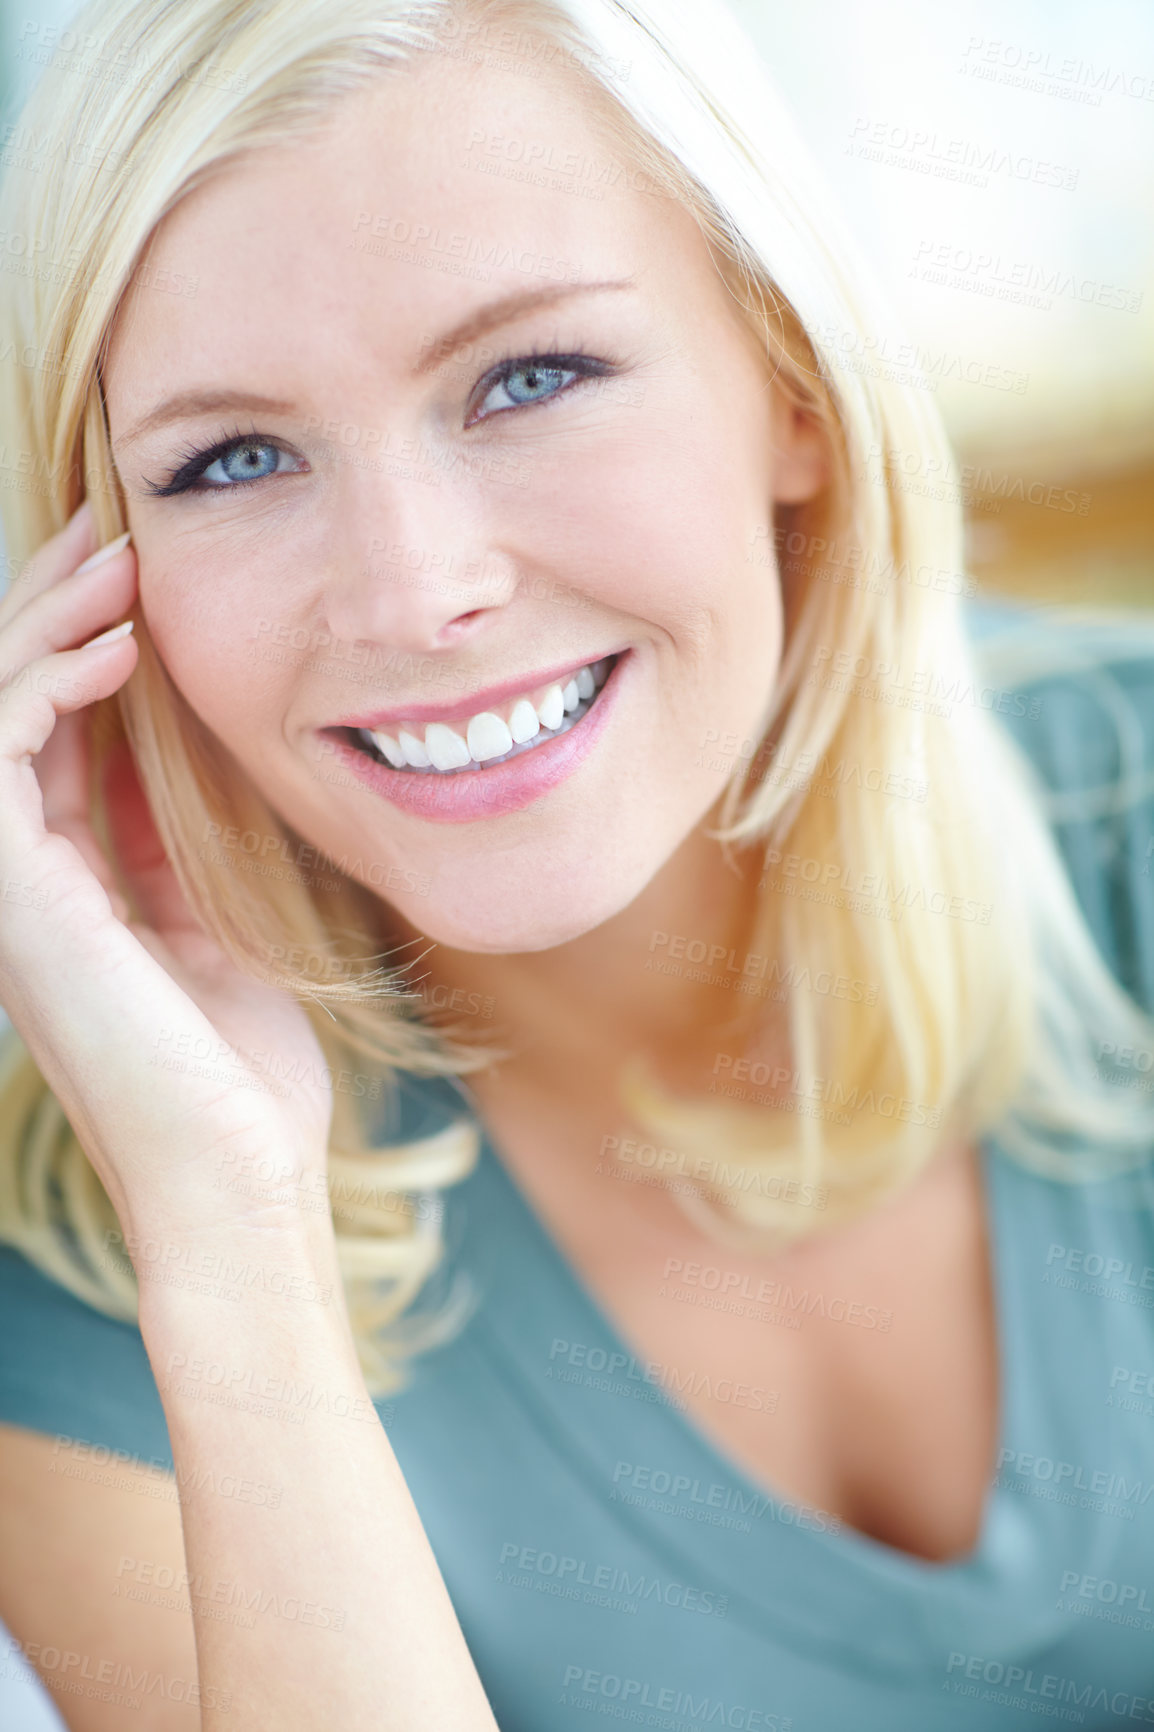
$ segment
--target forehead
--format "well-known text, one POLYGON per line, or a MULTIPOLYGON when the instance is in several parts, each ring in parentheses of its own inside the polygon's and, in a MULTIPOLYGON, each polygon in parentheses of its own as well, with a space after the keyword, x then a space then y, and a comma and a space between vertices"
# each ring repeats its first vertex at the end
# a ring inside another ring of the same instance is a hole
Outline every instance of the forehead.
POLYGON ((294 140, 252 151, 218 170, 177 205, 152 236, 141 278, 158 291, 134 293, 116 322, 107 375, 120 396, 146 361, 149 372, 211 338, 217 363, 285 359, 285 323, 301 347, 323 332, 328 348, 346 341, 365 359, 428 343, 486 301, 549 286, 631 276, 668 282, 671 268, 692 269, 703 244, 692 218, 616 142, 582 75, 558 65, 511 70, 464 64, 445 53, 422 53, 343 98, 324 127, 294 140))

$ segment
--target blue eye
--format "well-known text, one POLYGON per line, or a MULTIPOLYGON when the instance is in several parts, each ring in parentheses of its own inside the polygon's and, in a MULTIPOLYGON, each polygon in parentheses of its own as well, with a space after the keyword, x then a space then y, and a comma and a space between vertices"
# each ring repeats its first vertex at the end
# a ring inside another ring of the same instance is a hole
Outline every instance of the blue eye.
POLYGON ((251 440, 231 447, 218 456, 202 471, 200 479, 210 485, 230 484, 259 479, 277 472, 282 458, 288 456, 278 447, 266 442, 251 440))
POLYGON ((561 388, 566 379, 577 376, 573 370, 534 362, 526 362, 513 368, 492 386, 485 400, 495 391, 504 391, 513 406, 541 400, 561 388))
POLYGON ((569 388, 577 379, 604 376, 614 371, 610 365, 581 354, 553 355, 520 356, 503 363, 480 384, 479 411, 469 420, 484 419, 486 415, 550 400, 569 388))
POLYGON ((182 465, 162 483, 146 482, 146 488, 153 497, 169 497, 189 491, 223 492, 282 473, 299 472, 308 467, 303 461, 272 441, 253 435, 238 435, 204 450, 192 450, 182 465))

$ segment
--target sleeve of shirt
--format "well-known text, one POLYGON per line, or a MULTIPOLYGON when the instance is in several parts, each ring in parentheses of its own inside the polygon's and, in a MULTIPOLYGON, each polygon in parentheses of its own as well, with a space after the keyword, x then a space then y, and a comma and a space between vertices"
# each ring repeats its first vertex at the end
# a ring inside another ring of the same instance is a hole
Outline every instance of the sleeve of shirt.
POLYGON ((1145 1009, 1154 1015, 1154 615, 1080 617, 1057 610, 1024 610, 987 604, 975 612, 974 636, 992 707, 1028 756, 1047 788, 1046 812, 1075 893, 1104 958, 1116 978, 1145 1009))
POLYGON ((65 1451, 77 1444, 92 1446, 111 1460, 132 1458, 171 1472, 173 1463, 164 1412, 140 1332, 135 1325, 115 1320, 87 1305, 45 1275, 12 1247, 0 1244, 0 1421, 56 1437, 65 1451))
MULTIPOLYGON (((59 1438, 62 1453, 81 1445, 96 1449, 99 1460, 134 1459, 171 1472, 173 1461, 162 1402, 138 1326, 111 1318, 82 1301, 44 1274, 15 1248, 0 1242, 0 1422, 59 1438)), ((370 1140, 379 1146, 432 1134, 462 1113, 461 1097, 451 1080, 401 1077, 369 1129, 370 1140)), ((0 1013, 0 1042, 11 1026, 0 1013)))

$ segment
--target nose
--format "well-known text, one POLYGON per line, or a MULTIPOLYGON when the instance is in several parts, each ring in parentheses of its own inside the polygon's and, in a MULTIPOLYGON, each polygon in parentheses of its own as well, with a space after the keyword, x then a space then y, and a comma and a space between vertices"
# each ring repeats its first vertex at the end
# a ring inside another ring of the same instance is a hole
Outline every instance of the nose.
POLYGON ((369 484, 348 488, 323 594, 327 626, 340 641, 365 641, 416 654, 457 646, 476 636, 510 602, 518 583, 516 561, 493 542, 491 519, 476 491, 432 467, 404 477, 378 476, 369 484))

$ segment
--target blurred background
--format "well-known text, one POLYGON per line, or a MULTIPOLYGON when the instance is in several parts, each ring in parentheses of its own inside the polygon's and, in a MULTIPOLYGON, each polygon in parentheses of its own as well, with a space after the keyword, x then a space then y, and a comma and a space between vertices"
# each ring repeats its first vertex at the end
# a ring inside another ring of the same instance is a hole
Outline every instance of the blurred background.
MULTIPOLYGON (((917 358, 951 432, 968 520, 971 570, 985 592, 1041 601, 1154 606, 1154 7, 1144 0, 1031 0, 960 0, 932 7, 919 0, 810 0, 790 7, 771 0, 728 0, 763 51, 811 151, 839 196, 847 220, 895 303, 895 327, 853 363, 901 371, 917 358)), ((21 148, 16 113, 36 70, 29 43, 42 26, 64 26, 76 8, 62 0, 0 0, 0 158, 21 148)), ((0 1726, 7 1732, 40 1732, 63 1725, 45 1696, 28 1678, 0 1628, 0 1726)))
POLYGON ((760 47, 863 248, 889 290, 905 330, 875 352, 873 364, 900 366, 914 343, 953 439, 969 523, 971 571, 984 589, 1050 601, 1154 605, 1154 8, 1145 0, 1106 0, 1092 8, 1067 0, 962 0, 931 7, 914 0, 816 0, 791 8, 765 0, 729 0, 760 47))

